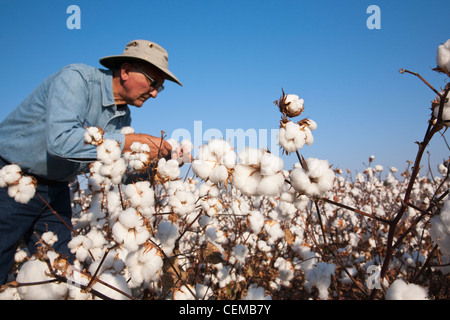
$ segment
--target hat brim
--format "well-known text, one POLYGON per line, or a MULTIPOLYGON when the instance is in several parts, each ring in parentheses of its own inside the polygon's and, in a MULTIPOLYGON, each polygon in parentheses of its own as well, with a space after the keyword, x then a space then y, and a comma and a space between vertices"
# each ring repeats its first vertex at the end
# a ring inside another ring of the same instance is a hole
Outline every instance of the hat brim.
POLYGON ((143 59, 136 57, 120 55, 116 55, 114 56, 110 56, 104 57, 99 60, 100 64, 109 69, 111 69, 115 66, 122 62, 128 61, 132 60, 146 63, 151 65, 159 70, 165 74, 167 80, 174 82, 180 85, 180 86, 184 86, 182 84, 175 75, 167 69, 163 68, 144 59, 143 59))

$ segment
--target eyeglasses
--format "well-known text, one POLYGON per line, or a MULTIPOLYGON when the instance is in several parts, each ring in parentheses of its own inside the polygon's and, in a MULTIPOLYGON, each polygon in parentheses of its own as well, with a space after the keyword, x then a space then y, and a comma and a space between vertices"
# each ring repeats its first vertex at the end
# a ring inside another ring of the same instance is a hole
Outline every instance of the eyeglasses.
POLYGON ((150 87, 157 91, 159 93, 163 91, 164 89, 164 85, 160 84, 159 81, 155 80, 150 76, 146 73, 140 68, 136 66, 134 66, 135 68, 136 69, 145 76, 150 87))

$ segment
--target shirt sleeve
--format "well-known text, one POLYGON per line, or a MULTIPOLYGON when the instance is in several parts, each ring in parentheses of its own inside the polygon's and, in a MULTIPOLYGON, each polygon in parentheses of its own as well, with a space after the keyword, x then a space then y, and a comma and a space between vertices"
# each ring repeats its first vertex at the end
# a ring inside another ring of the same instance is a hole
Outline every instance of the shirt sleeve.
MULTIPOLYGON (((96 146, 85 144, 84 137, 86 129, 83 125, 85 116, 89 102, 89 85, 82 75, 77 69, 69 68, 60 73, 54 80, 48 91, 47 104, 46 133, 47 150, 50 155, 61 158, 77 162, 92 161, 97 159, 97 155, 96 146)), ((114 133, 112 138, 119 140, 123 146, 124 135, 118 133, 114 133)))

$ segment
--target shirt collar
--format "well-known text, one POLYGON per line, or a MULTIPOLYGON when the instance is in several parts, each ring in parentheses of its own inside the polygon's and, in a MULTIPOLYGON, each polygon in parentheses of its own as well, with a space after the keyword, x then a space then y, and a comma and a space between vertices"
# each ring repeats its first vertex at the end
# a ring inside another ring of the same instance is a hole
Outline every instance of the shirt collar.
POLYGON ((104 107, 108 107, 116 104, 115 103, 113 92, 113 74, 112 70, 100 70, 102 73, 101 79, 102 97, 102 104, 104 107))

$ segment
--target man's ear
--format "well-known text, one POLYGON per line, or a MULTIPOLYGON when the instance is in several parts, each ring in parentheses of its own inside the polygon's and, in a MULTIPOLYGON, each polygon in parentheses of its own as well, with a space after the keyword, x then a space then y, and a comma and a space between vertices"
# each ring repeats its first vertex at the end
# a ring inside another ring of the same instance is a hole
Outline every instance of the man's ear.
POLYGON ((129 62, 124 62, 121 67, 120 72, 120 74, 121 80, 125 81, 128 80, 129 76, 129 73, 132 71, 133 67, 129 62))

